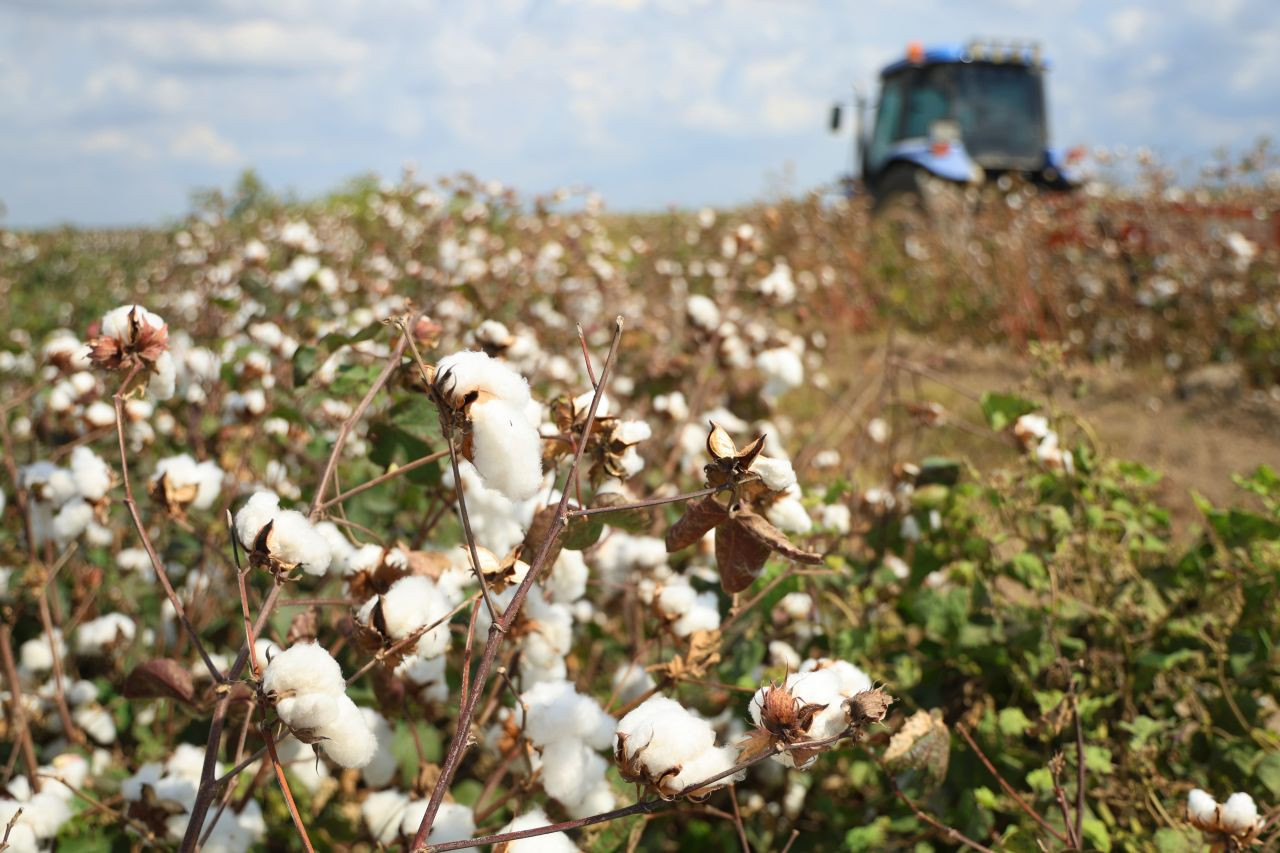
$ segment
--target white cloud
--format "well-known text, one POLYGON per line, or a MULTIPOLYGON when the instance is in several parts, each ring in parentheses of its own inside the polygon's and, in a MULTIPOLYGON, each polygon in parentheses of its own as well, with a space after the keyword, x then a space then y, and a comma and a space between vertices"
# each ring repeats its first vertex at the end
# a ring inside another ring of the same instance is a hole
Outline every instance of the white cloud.
POLYGON ((364 60, 368 53, 368 47, 359 40, 317 25, 284 24, 268 18, 258 18, 227 23, 194 19, 156 19, 110 23, 108 27, 134 55, 144 60, 178 65, 192 65, 236 71, 247 70, 298 70, 348 67, 364 60))
POLYGON ((203 123, 189 123, 177 131, 170 141, 168 148, 169 153, 177 158, 217 165, 230 165, 242 159, 235 145, 220 135, 211 125, 203 123))

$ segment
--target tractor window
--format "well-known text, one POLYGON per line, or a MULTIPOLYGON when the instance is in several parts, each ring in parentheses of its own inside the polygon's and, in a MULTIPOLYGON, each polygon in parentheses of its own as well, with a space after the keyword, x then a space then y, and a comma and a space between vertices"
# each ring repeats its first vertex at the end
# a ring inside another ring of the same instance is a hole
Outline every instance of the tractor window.
POLYGON ((961 124, 965 143, 971 154, 1036 158, 1042 155, 1045 139, 1044 103, 1041 77, 1023 66, 1007 65, 973 64, 956 69, 957 104, 955 117, 961 124))
POLYGON ((901 75, 884 80, 874 128, 867 153, 867 169, 874 172, 882 165, 888 154, 889 147, 899 136, 897 132, 901 119, 903 107, 903 95, 905 82, 901 75))
POLYGON ((928 136, 932 124, 936 121, 949 118, 950 100, 950 82, 946 67, 938 66, 923 70, 919 75, 910 96, 905 123, 900 138, 919 138, 928 136))

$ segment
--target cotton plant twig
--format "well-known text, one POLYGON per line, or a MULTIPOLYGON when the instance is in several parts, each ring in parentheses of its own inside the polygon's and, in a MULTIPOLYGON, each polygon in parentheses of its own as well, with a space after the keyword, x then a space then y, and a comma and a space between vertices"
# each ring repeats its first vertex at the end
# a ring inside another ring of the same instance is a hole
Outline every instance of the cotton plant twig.
POLYGON ((55 701, 59 717, 65 733, 69 740, 78 745, 84 745, 86 741, 85 735, 74 725, 67 702, 65 688, 65 681, 59 649, 60 644, 56 641, 53 627, 48 594, 49 584, 43 585, 37 599, 39 613, 45 636, 50 648, 55 689, 55 701))
POLYGON ((124 394, 139 369, 135 366, 126 376, 120 387, 113 396, 116 426, 123 485, 125 492, 124 501, 140 539, 167 597, 192 644, 199 654, 216 685, 224 682, 224 676, 214 663, 201 641, 172 585, 166 568, 157 553, 142 519, 134 497, 130 475, 128 456, 124 432, 124 394))
POLYGON ((780 753, 800 749, 824 748, 856 734, 857 730, 851 728, 825 739, 788 744, 776 743, 768 750, 715 775, 688 785, 667 799, 655 798, 640 801, 628 806, 584 818, 519 831, 489 835, 476 838, 432 845, 428 848, 415 844, 413 850, 429 849, 433 853, 443 853, 447 851, 491 845, 575 829, 607 822, 634 815, 650 813, 672 806, 687 796, 727 777, 732 776, 780 753))
POLYGON ((715 487, 709 487, 695 491, 683 493, 667 497, 657 497, 614 506, 582 508, 570 511, 566 514, 568 519, 639 509, 644 509, 667 504, 690 500, 733 488, 733 483, 715 487))
POLYGON ((260 727, 272 765, 298 835, 307 853, 314 853, 314 849, 291 791, 283 766, 280 761, 270 725, 264 722, 260 727))
POLYGON ((426 465, 443 459, 449 456, 448 450, 440 450, 427 455, 397 467, 361 484, 348 489, 333 497, 321 503, 319 508, 322 512, 355 496, 426 465))
POLYGON ((0 662, 3 666, 5 679, 9 686, 11 732, 16 731, 16 741, 27 769, 28 778, 32 780, 32 787, 38 793, 40 789, 38 774, 39 765, 35 753, 21 687, 12 648, 12 627, 7 618, 0 623, 0 662))
POLYGON ((991 774, 1005 791, 1027 815, 1034 819, 1040 826, 1052 835, 1062 844, 1069 844, 1068 836, 1054 827, 1037 811, 1029 805, 1013 787, 1004 778, 977 744, 965 725, 958 723, 955 728, 991 774))
POLYGON ((342 450, 351 431, 357 422, 362 418, 376 396, 399 366, 401 358, 410 340, 410 333, 407 327, 401 326, 402 336, 393 349, 380 372, 350 415, 343 421, 313 497, 308 516, 313 521, 318 517, 325 503, 324 496, 330 481, 334 476, 342 450))
POLYGON ((568 484, 574 481, 593 424, 598 406, 616 357, 623 330, 623 319, 619 315, 615 321, 614 336, 591 401, 579 443, 565 480, 566 484, 551 523, 535 557, 505 611, 490 627, 482 656, 473 679, 472 694, 460 711, 457 725, 437 781, 410 849, 415 851, 423 848, 445 793, 449 788, 470 740, 471 721, 496 657, 505 637, 521 610, 532 586, 538 579, 546 565, 553 545, 565 526, 569 499, 568 484))

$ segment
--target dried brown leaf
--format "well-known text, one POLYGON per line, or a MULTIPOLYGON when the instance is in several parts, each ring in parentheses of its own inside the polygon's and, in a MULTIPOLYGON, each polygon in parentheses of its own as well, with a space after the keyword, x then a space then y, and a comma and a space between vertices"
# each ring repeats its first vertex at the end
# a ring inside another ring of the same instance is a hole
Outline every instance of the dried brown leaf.
POLYGON ((794 545, 783 533, 763 516, 757 513, 745 504, 739 503, 730 510, 731 518, 752 537, 769 549, 797 562, 808 564, 817 564, 822 562, 822 555, 812 552, 806 551, 794 545))
POLYGON ((169 698, 188 704, 192 703, 195 695, 194 680, 189 669, 177 661, 170 659, 160 658, 144 662, 138 665, 126 676, 122 689, 123 695, 127 698, 169 698))
POLYGON ((716 499, 715 495, 708 495, 700 499, 686 503, 684 514, 668 531, 665 538, 666 548, 669 553, 677 551, 696 543, 710 530, 728 519, 729 515, 728 509, 716 499))
POLYGON ((771 548, 749 532, 735 518, 731 518, 716 529, 715 546, 717 565, 724 590, 730 593, 737 593, 748 588, 760 574, 771 548))

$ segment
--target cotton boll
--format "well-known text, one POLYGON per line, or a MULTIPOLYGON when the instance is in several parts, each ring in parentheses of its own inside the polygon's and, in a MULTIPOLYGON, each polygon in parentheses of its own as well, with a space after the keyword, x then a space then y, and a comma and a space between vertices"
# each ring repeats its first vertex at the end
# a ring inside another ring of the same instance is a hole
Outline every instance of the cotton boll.
POLYGON ((76 630, 76 647, 78 653, 86 655, 100 655, 120 643, 126 643, 132 640, 136 633, 136 626, 132 619, 122 613, 111 613, 83 623, 76 630))
POLYGON ((341 767, 360 768, 368 764, 373 758, 378 746, 374 733, 368 726, 360 708, 346 695, 335 697, 339 707, 335 721, 317 733, 322 739, 317 744, 329 758, 341 767))
POLYGON ((70 459, 70 471, 77 490, 82 497, 89 501, 98 501, 104 497, 112 482, 112 471, 105 461, 86 446, 79 446, 73 450, 70 459))
POLYGON ((774 491, 785 491, 798 481, 792 464, 789 459, 777 458, 760 455, 753 461, 750 470, 758 474, 765 486, 774 491))
POLYGON ((93 520, 93 507, 85 500, 79 498, 66 502, 52 520, 51 532, 54 539, 63 544, 68 543, 81 535, 93 520))
POLYGON ((292 510, 285 510, 275 517, 269 540, 270 553, 285 564, 296 564, 310 575, 322 575, 328 570, 332 557, 327 541, 318 533, 304 514, 292 510))
POLYGON ((580 741, 569 739, 560 739, 542 749, 542 785, 548 796, 571 808, 582 801, 605 775, 608 766, 604 758, 580 741))
POLYGON ((333 725, 339 712, 339 705, 333 693, 304 693, 299 695, 285 697, 277 700, 276 705, 277 714, 286 725, 298 732, 319 731, 333 725))
POLYGON ((133 323, 151 326, 158 329, 167 325, 159 315, 147 310, 140 305, 131 304, 120 306, 107 312, 101 320, 100 331, 103 336, 114 338, 123 343, 131 343, 134 339, 133 323))
POLYGON ((617 805, 617 800, 613 790, 606 778, 602 778, 587 790, 582 798, 575 806, 565 805, 571 819, 579 819, 613 810, 617 805))
POLYGON ((1232 794, 1222 806, 1220 818, 1222 826, 1233 834, 1242 834, 1251 830, 1257 825, 1259 817, 1256 805, 1251 796, 1246 793, 1238 792, 1232 794))
POLYGON ((103 745, 109 745, 115 742, 117 734, 113 718, 107 710, 99 706, 85 706, 72 711, 72 718, 76 725, 83 730, 96 742, 103 745))
MULTIPOLYGON (((30 828, 37 839, 43 841, 50 841, 56 837, 60 828, 71 818, 71 810, 67 801, 53 793, 42 792, 33 795, 21 804, 22 812, 19 822, 30 828)), ((0 827, 0 833, 4 828, 0 827)))
POLYGON ((769 641, 768 650, 772 665, 782 667, 790 672, 794 672, 801 666, 802 660, 800 655, 793 646, 782 640, 769 641))
POLYGON ((804 367, 799 355, 789 347, 780 347, 760 352, 755 359, 756 367, 766 376, 766 384, 761 392, 766 399, 772 400, 804 383, 804 367))
POLYGON ((493 399, 503 400, 519 409, 530 399, 528 381, 504 363, 483 352, 473 351, 461 351, 440 360, 436 366, 436 381, 451 402, 456 406, 460 405, 469 394, 475 393, 477 402, 493 399))
POLYGON ((776 501, 768 507, 766 514, 767 519, 781 530, 789 533, 806 534, 812 531, 812 521, 800 500, 795 497, 786 497, 776 501))
POLYGON ((542 484, 541 443, 536 427, 528 421, 520 409, 500 399, 474 403, 470 409, 475 467, 488 486, 501 492, 513 500, 519 501, 534 497, 542 484))
POLYGON ((425 657, 414 655, 405 659, 395 670, 397 676, 404 678, 417 687, 417 696, 424 702, 446 702, 450 694, 446 676, 446 660, 444 655, 425 657))
POLYGON ((838 692, 846 698, 871 689, 873 685, 871 678, 859 668, 846 661, 827 658, 807 660, 800 668, 800 672, 825 671, 833 673, 838 681, 838 692))
POLYGON ((1214 823, 1218 805, 1214 797, 1203 790, 1198 788, 1193 790, 1188 794, 1187 805, 1188 815, 1194 821, 1200 824, 1208 825, 1214 823))
MULTIPOLYGON (((564 832, 556 832, 508 842, 505 853, 576 853, 579 849, 564 832)), ((535 808, 523 815, 516 818, 499 830, 499 834, 510 833, 550 826, 550 822, 542 808, 535 808)))
POLYGON ((616 733, 628 759, 635 759, 638 752, 640 764, 656 778, 668 769, 679 765, 713 745, 715 736, 710 723, 693 715, 677 702, 662 696, 653 696, 621 719, 616 728, 616 733))
POLYGON ((254 493, 235 515, 234 522, 237 535, 242 545, 247 549, 252 549, 257 535, 279 512, 279 497, 271 492, 262 491, 254 493))
POLYGON ((324 648, 314 643, 296 643, 270 660, 264 670, 262 686, 265 693, 274 693, 281 696, 311 693, 344 694, 346 685, 341 673, 341 667, 324 648))
MULTIPOLYGON (((451 609, 449 602, 431 579, 423 576, 409 575, 395 582, 381 598, 381 613, 388 635, 394 640, 401 640, 423 627, 446 617, 451 609)), ((433 657, 441 654, 447 649, 449 642, 449 629, 446 621, 427 632, 419 639, 416 648, 418 654, 424 657, 433 657)))
POLYGON ((525 736, 534 744, 541 747, 565 738, 584 742, 593 749, 608 749, 613 741, 614 719, 604 711, 594 698, 578 693, 571 682, 561 680, 538 683, 522 694, 520 703, 515 710, 517 720, 522 723, 525 736))
MULTIPOLYGON (((200 847, 204 853, 245 853, 261 843, 266 835, 266 825, 259 803, 251 799, 239 813, 230 810, 224 813, 212 830, 207 841, 200 847)), ((207 821, 212 821, 216 810, 212 810, 207 821)))
MULTIPOLYGON (((473 836, 475 829, 474 815, 471 808, 456 802, 442 801, 437 812, 430 832, 427 839, 429 845, 443 844, 467 839, 473 836)), ((409 838, 413 837, 420 826, 428 805, 428 800, 423 799, 409 802, 403 814, 400 830, 401 834, 409 838)), ((466 850, 475 850, 475 848, 462 848, 466 850)))
POLYGON ((656 683, 650 674, 638 663, 631 662, 622 665, 616 670, 612 680, 614 689, 617 693, 620 701, 624 704, 628 704, 655 687, 656 683))
POLYGON ((152 372, 148 380, 147 391, 150 396, 157 400, 168 400, 172 398, 175 392, 176 374, 176 365, 172 355, 169 351, 163 351, 155 360, 152 372))
MULTIPOLYGON (((695 784, 719 775, 733 768, 737 762, 738 750, 732 745, 705 749, 682 763, 680 771, 666 783, 669 790, 681 790, 695 784)), ((722 787, 745 778, 745 769, 711 782, 698 790, 707 790, 722 787)))
POLYGON ((49 671, 53 665, 53 648, 57 648, 58 658, 64 658, 66 654, 66 647, 60 630, 56 628, 53 631, 53 646, 50 645, 48 634, 43 634, 21 644, 19 651, 19 666, 24 672, 36 674, 49 671))
MULTIPOLYGON (((350 561, 356 549, 334 523, 330 521, 323 521, 314 526, 317 533, 321 535, 329 546, 331 554, 331 569, 346 575, 350 573, 350 561)), ((381 554, 381 549, 373 545, 381 554)))
POLYGON ((384 787, 393 781, 398 771, 398 763, 392 750, 394 732, 386 718, 371 708, 360 708, 361 713, 365 722, 375 738, 377 746, 371 759, 362 769, 361 775, 366 785, 372 788, 384 787))
POLYGON ((398 835, 406 807, 409 802, 407 795, 395 790, 387 790, 372 792, 361 805, 361 813, 365 824, 373 838, 381 844, 390 844, 398 835))
POLYGON ((819 509, 818 519, 821 526, 842 535, 848 534, 851 529, 852 517, 850 509, 846 504, 823 504, 819 509))
POLYGON ((718 607, 718 599, 715 593, 710 591, 705 591, 698 594, 687 611, 678 618, 672 625, 672 629, 677 636, 685 637, 699 631, 714 631, 720 627, 721 619, 718 607))
POLYGON ((561 550, 549 573, 543 580, 544 589, 552 601, 568 603, 577 600, 585 594, 589 571, 581 551, 561 550))

